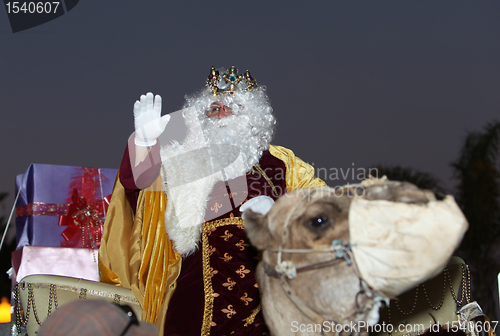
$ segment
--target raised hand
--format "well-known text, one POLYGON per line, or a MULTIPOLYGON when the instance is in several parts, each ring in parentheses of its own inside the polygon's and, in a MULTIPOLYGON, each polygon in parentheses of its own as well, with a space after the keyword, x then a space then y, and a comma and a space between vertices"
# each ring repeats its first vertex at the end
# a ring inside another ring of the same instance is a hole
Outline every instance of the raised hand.
POLYGON ((149 147, 155 145, 157 141, 157 139, 163 132, 170 119, 170 115, 161 116, 161 110, 162 100, 159 95, 154 96, 150 91, 145 95, 141 95, 140 100, 135 102, 133 112, 134 110, 135 137, 134 141, 136 146, 145 147, 149 147))

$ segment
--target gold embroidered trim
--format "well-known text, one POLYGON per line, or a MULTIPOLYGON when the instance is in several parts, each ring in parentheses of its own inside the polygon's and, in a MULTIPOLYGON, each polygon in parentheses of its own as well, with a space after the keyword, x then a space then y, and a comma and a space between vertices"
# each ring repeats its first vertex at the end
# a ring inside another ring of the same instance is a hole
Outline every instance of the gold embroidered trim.
MULTIPOLYGON (((42 283, 26 283, 27 285, 31 284, 32 288, 45 288, 50 289, 61 290, 82 294, 83 291, 87 296, 94 296, 105 297, 109 298, 116 299, 116 294, 109 292, 89 289, 71 286, 58 284, 42 283)), ((120 302, 127 302, 137 304, 139 304, 139 302, 135 297, 131 297, 122 295, 119 295, 120 299, 120 302)))
POLYGON ((271 187, 273 191, 275 196, 278 197, 279 195, 274 185, 270 179, 264 171, 260 166, 261 165, 256 164, 255 166, 259 173, 263 175, 263 176, 271 187))
POLYGON ((258 313, 260 312, 261 308, 261 304, 259 304, 259 306, 253 310, 252 314, 242 321, 246 321, 245 322, 244 326, 246 327, 254 323, 255 318, 258 313))
POLYGON ((233 218, 229 218, 221 219, 204 223, 203 228, 203 234, 205 234, 209 232, 209 231, 213 231, 217 228, 221 226, 228 225, 241 225, 244 223, 242 218, 240 217, 231 217, 233 218))
POLYGON ((202 234, 202 257, 203 275, 204 287, 205 303, 203 319, 201 331, 202 336, 210 335, 210 329, 212 325, 214 293, 212 283, 212 272, 210 269, 210 248, 208 239, 208 235, 220 226, 229 225, 243 225, 243 220, 239 217, 234 217, 230 218, 226 218, 204 223, 202 234))

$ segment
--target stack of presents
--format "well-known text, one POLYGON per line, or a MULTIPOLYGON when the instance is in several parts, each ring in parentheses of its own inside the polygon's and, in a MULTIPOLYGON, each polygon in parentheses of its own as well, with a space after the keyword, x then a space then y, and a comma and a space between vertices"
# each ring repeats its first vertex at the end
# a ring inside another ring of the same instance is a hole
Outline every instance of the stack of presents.
MULTIPOLYGON (((25 173, 17 176, 16 181, 17 202, 15 206, 17 246, 12 255, 12 278, 15 307, 13 313, 13 334, 33 334, 49 313, 65 301, 107 295, 93 285, 105 285, 99 283, 98 260, 98 253, 104 220, 118 169, 106 169, 38 164, 32 164, 25 173)), ((133 295, 114 292, 104 298, 116 303, 121 299, 123 303, 133 303, 133 295)))
POLYGON ((16 205, 16 251, 12 254, 13 274, 13 282, 18 282, 24 277, 31 274, 49 274, 67 276, 99 281, 97 255, 102 233, 102 227, 117 171, 116 169, 106 169, 38 164, 32 164, 25 173, 16 177, 16 191, 19 195, 16 205))

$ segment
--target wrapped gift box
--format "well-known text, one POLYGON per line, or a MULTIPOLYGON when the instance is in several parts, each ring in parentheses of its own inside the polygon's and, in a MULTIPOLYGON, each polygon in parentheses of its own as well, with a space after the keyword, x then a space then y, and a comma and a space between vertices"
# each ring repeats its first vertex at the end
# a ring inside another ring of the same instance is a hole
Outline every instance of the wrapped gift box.
POLYGON ((13 285, 24 277, 33 274, 42 274, 66 276, 95 281, 99 281, 99 275, 97 257, 98 251, 86 248, 72 248, 50 247, 26 246, 12 253, 12 270, 13 268, 12 281, 13 285))
POLYGON ((106 203, 112 191, 117 169, 106 169, 66 166, 38 164, 32 164, 25 173, 17 176, 16 181, 16 192, 20 191, 16 207, 17 250, 24 245, 54 247, 88 247, 97 248, 99 242, 101 225, 104 221, 105 212, 107 208, 106 203))

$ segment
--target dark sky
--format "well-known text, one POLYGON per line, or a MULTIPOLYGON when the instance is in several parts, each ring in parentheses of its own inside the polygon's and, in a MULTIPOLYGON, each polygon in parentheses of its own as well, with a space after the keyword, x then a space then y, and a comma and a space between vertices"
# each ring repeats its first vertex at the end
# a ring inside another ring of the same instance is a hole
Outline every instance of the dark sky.
MULTIPOLYGON (((408 166, 436 175, 451 192, 454 187, 450 162, 456 159, 466 132, 482 129, 486 123, 500 117, 500 1, 373 1, 159 1, 113 1, 82 0, 74 9, 58 19, 32 29, 12 34, 5 9, 0 8, 0 154, 1 160, 0 191, 14 192, 14 178, 32 163, 118 168, 128 136, 133 130, 132 104, 142 94, 150 91, 163 96, 163 113, 174 112, 182 106, 183 96, 203 87, 211 66, 249 68, 259 84, 267 86, 278 122, 275 143, 293 149, 299 157, 328 171, 366 167, 377 163, 408 166)), ((341 180, 326 180, 332 186, 345 183, 341 180)))

